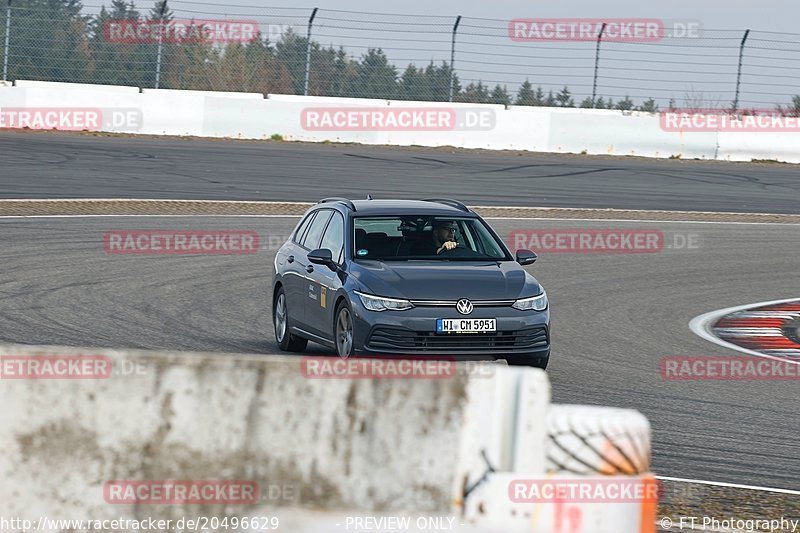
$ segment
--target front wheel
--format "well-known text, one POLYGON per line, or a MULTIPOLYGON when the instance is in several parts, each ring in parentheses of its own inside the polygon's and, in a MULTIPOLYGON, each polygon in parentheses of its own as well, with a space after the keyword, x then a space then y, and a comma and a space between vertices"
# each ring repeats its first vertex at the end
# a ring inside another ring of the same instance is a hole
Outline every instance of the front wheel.
POLYGON ((353 354, 353 346, 354 330, 352 314, 349 307, 346 302, 342 302, 338 307, 336 312, 335 327, 335 337, 337 354, 342 358, 346 358, 353 354))
POLYGON ((283 287, 280 287, 275 297, 275 301, 273 309, 273 322, 275 331, 275 335, 279 348, 283 351, 299 352, 304 350, 307 346, 308 340, 291 334, 289 330, 289 315, 286 296, 283 287))

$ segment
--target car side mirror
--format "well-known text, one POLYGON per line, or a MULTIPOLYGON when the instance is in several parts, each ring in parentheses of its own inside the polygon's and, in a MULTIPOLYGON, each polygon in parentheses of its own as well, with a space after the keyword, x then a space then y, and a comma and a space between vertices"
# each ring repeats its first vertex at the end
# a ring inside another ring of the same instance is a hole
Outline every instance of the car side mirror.
POLYGON ((308 253, 307 256, 308 260, 312 263, 320 265, 324 265, 331 269, 332 271, 336 271, 338 268, 332 258, 332 252, 328 249, 317 249, 308 253))
POLYGON ((536 253, 532 251, 528 250, 517 250, 516 255, 516 261, 521 265, 528 265, 532 264, 536 261, 538 257, 536 253))

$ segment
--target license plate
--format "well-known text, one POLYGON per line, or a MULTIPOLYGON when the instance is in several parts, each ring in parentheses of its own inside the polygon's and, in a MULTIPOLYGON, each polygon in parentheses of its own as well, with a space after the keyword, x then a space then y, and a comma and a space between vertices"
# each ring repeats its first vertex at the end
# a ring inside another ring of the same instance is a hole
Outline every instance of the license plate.
POLYGON ((436 324, 436 333, 475 333, 496 332, 496 319, 437 319, 436 324))

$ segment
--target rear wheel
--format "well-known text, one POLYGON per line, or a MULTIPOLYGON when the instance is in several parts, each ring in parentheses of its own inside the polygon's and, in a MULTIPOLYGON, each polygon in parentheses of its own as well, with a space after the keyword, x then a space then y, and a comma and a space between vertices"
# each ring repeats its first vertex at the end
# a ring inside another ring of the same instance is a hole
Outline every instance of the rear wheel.
POLYGON ((308 340, 291 334, 289 328, 289 316, 287 300, 282 286, 275 295, 275 301, 273 309, 273 318, 276 340, 280 349, 284 351, 288 351, 297 352, 302 351, 307 347, 308 340))
POLYGON ((353 346, 354 330, 352 314, 347 303, 343 301, 337 308, 335 323, 335 337, 337 353, 341 358, 346 358, 353 354, 353 346))

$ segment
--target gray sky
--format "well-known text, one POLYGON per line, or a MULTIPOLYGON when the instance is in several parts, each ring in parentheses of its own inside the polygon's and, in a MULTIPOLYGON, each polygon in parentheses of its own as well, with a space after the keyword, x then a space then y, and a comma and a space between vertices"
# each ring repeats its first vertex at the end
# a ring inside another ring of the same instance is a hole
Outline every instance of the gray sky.
MULTIPOLYGON (((469 0, 405 0, 401 2, 377 2, 369 0, 320 0, 299 2, 291 0, 234 0, 227 2, 221 0, 184 2, 170 0, 172 5, 194 10, 204 6, 210 11, 221 12, 234 12, 233 5, 258 7, 262 6, 294 8, 299 7, 346 10, 369 12, 455 16, 459 14, 464 16, 501 19, 547 17, 633 17, 690 18, 703 20, 707 28, 724 29, 747 29, 799 33, 800 3, 795 0, 675 0, 662 2, 627 0, 553 0, 548 2, 525 0, 501 0, 496 2, 469 0)), ((101 4, 100 0, 86 0, 86 4, 101 4)), ((151 5, 140 1, 137 5, 151 5)))

